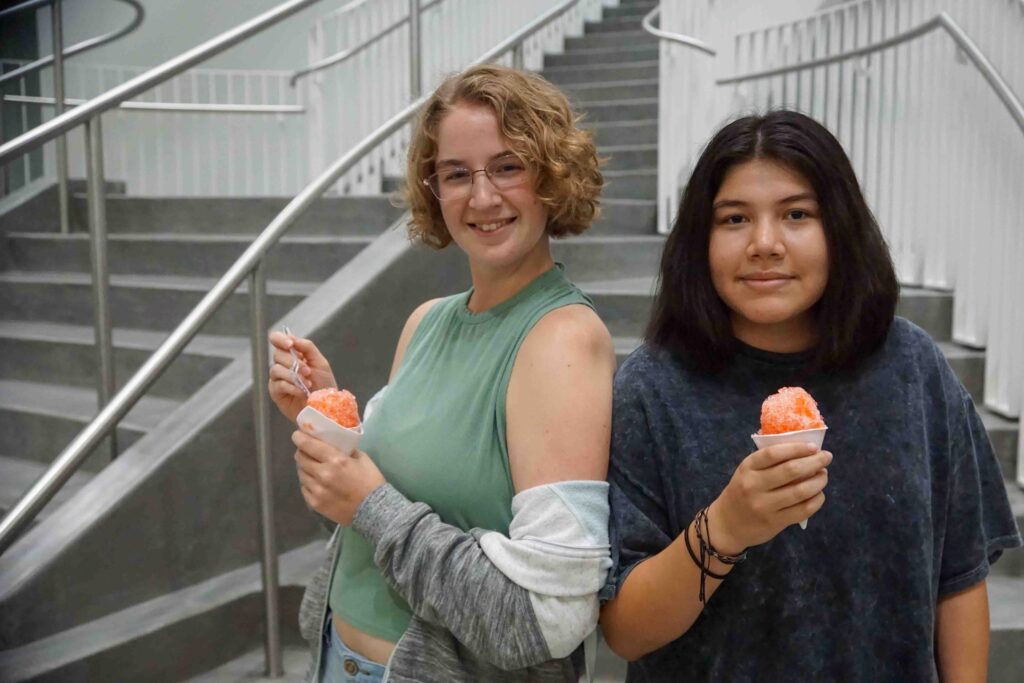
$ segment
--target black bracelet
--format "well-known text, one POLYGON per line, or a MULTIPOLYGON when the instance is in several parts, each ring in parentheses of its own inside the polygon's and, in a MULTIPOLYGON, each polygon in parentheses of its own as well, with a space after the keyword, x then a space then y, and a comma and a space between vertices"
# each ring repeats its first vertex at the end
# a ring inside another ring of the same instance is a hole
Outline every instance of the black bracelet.
POLYGON ((688 538, 689 525, 684 531, 684 539, 686 547, 691 558, 695 565, 701 570, 702 574, 707 574, 713 578, 721 580, 727 577, 722 574, 717 574, 711 571, 710 568, 704 567, 696 555, 692 547, 689 537, 688 538))
POLYGON ((707 576, 720 580, 724 579, 726 575, 716 573, 711 571, 705 550, 705 545, 701 539, 698 527, 694 526, 700 541, 701 557, 698 559, 692 548, 689 536, 689 525, 684 530, 684 541, 691 558, 700 571, 701 575, 700 580, 698 598, 702 605, 706 602, 706 580, 707 576))
POLYGON ((739 555, 726 555, 719 552, 714 548, 710 534, 707 512, 709 508, 705 507, 697 513, 695 520, 698 538, 702 546, 706 546, 706 552, 717 559, 722 563, 728 565, 733 565, 738 564, 746 560, 747 556, 747 552, 745 548, 739 555), (700 529, 702 523, 705 530, 706 539, 702 535, 700 529))
POLYGON ((694 529, 699 543, 700 557, 694 552, 689 536, 689 524, 684 530, 684 542, 691 558, 701 573, 698 599, 702 604, 706 603, 706 580, 708 576, 723 581, 727 575, 713 572, 710 567, 710 557, 714 557, 724 564, 733 565, 743 562, 746 558, 746 550, 735 556, 727 555, 717 552, 711 543, 707 512, 707 506, 697 513, 693 522, 694 529), (703 524, 704 530, 700 530, 703 524))

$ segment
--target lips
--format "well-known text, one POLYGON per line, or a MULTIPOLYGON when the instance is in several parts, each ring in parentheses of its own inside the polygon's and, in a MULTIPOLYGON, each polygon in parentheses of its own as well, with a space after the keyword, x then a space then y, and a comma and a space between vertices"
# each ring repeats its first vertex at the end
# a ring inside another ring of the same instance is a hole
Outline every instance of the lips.
POLYGON ((769 281, 793 279, 793 276, 768 270, 767 272, 760 272, 744 275, 739 279, 750 281, 769 281))
POLYGON ((761 272, 745 275, 740 277, 740 281, 748 287, 755 290, 768 291, 783 287, 796 278, 787 274, 771 272, 761 272))
POLYGON ((486 233, 493 232, 513 222, 516 218, 512 217, 508 218, 493 219, 487 222, 473 223, 467 223, 471 228, 478 231, 486 233))

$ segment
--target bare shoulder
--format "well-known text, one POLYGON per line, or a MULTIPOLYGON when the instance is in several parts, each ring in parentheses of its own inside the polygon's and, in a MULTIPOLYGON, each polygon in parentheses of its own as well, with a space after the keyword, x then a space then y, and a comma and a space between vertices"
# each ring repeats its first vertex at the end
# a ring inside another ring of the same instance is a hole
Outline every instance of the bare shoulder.
POLYGON ((430 309, 442 299, 436 298, 427 301, 421 304, 411 313, 404 326, 398 342, 389 379, 389 381, 395 376, 401 364, 406 349, 420 323, 430 309))
POLYGON ((614 357, 612 340, 607 328, 595 312, 588 306, 581 304, 575 304, 554 309, 543 316, 531 330, 523 344, 520 353, 529 356, 537 354, 556 359, 567 358, 575 358, 581 360, 589 358, 599 362, 614 357))

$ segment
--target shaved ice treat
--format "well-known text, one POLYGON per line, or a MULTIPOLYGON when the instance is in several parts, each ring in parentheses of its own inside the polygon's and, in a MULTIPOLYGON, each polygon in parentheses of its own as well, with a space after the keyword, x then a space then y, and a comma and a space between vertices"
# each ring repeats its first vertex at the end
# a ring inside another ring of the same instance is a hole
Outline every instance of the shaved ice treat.
POLYGON ((316 410, 343 427, 351 429, 360 425, 357 401, 353 394, 346 390, 340 390, 332 388, 313 391, 307 400, 307 406, 316 410))
POLYGON ((762 404, 760 435, 766 435, 812 429, 821 429, 826 427, 815 401, 807 391, 799 387, 781 387, 777 393, 768 397, 762 404))

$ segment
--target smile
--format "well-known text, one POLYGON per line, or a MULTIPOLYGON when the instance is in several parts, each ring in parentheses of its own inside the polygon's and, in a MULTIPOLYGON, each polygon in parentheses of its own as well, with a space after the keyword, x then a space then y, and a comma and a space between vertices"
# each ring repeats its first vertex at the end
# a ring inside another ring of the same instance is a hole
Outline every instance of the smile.
POLYGON ((471 223, 467 224, 473 229, 483 232, 493 232, 513 222, 516 218, 507 218, 505 219, 500 219, 496 221, 488 223, 471 223))
POLYGON ((740 278, 743 283, 756 290, 769 290, 781 287, 795 278, 783 274, 769 273, 764 273, 740 278))

